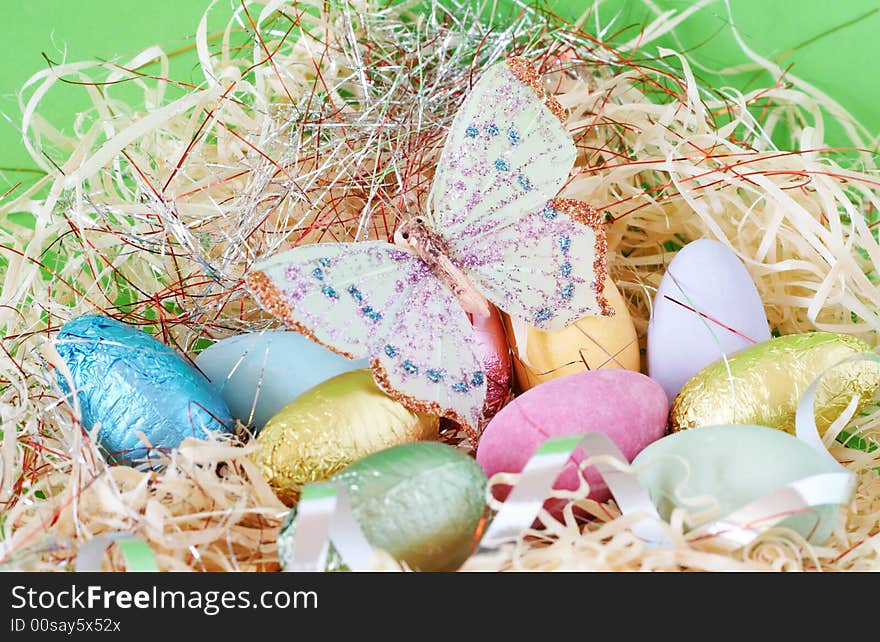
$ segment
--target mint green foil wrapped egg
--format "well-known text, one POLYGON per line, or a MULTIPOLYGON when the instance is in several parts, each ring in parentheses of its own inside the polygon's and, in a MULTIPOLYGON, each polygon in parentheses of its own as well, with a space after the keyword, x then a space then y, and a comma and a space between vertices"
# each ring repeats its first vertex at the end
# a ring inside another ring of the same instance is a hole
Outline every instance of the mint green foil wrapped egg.
MULTIPOLYGON (((354 516, 372 546, 385 551, 414 570, 423 571, 451 571, 457 569, 467 558, 472 550, 475 534, 485 508, 484 497, 487 479, 479 465, 470 457, 453 447, 433 442, 417 442, 392 447, 364 457, 335 475, 331 480, 340 482, 349 494, 354 516)), ((296 511, 294 507, 282 527, 278 542, 280 561, 284 567, 292 551, 292 541, 296 526, 296 511)), ((348 570, 331 545, 327 563, 327 571, 348 570)))

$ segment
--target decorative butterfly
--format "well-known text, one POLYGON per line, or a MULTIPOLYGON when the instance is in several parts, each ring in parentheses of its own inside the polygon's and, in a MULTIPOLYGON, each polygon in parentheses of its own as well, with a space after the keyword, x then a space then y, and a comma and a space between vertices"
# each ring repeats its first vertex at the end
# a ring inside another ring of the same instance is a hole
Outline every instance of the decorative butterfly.
POLYGON ((602 294, 605 277, 605 235, 602 223, 592 206, 576 200, 555 198, 575 164, 576 148, 562 124, 562 108, 554 98, 546 96, 540 76, 527 60, 515 57, 487 69, 455 116, 437 167, 426 212, 402 223, 394 233, 394 244, 381 241, 303 245, 257 263, 246 281, 261 306, 311 339, 351 359, 370 357, 375 381, 388 394, 413 410, 438 414, 460 423, 475 439, 486 394, 486 379, 474 331, 467 314, 489 315, 489 300, 511 316, 543 330, 560 329, 587 315, 614 314, 602 294))

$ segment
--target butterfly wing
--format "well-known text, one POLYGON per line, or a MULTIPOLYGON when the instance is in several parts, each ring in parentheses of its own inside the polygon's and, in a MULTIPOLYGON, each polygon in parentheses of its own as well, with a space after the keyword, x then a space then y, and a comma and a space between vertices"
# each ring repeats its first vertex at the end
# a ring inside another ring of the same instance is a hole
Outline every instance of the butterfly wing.
POLYGON ((455 118, 434 178, 430 202, 434 227, 446 238, 453 259, 464 267, 475 286, 498 307, 529 324, 547 330, 565 327, 583 316, 612 313, 601 294, 604 283, 605 238, 601 222, 587 204, 555 198, 575 164, 576 148, 561 122, 562 109, 554 99, 546 96, 538 72, 523 58, 513 58, 486 71, 455 118))
POLYGON ((449 132, 433 181, 429 204, 435 228, 449 240, 457 242, 489 225, 506 223, 515 216, 539 209, 559 192, 575 162, 576 150, 571 138, 560 122, 561 109, 556 101, 545 96, 537 72, 523 58, 511 58, 486 70, 458 111, 449 132))
POLYGON ((486 395, 486 379, 473 327, 458 301, 438 279, 422 279, 407 294, 406 300, 401 299, 395 309, 388 339, 373 356, 372 364, 376 381, 384 391, 411 409, 439 414, 460 423, 474 440, 478 435, 477 430, 486 395))
POLYGON ((486 389, 474 332, 465 312, 449 290, 436 279, 426 264, 410 252, 380 240, 355 243, 324 243, 301 246, 258 263, 248 277, 249 287, 260 304, 272 314, 318 343, 350 358, 370 358, 376 382, 389 394, 411 409, 446 416, 472 429, 477 427, 486 389))
POLYGON ((404 279, 412 277, 418 258, 380 240, 358 243, 325 243, 304 245, 279 254, 257 263, 248 277, 248 285, 259 303, 271 313, 299 332, 338 353, 352 359, 370 357, 374 346, 385 333, 383 326, 387 324, 385 312, 408 285, 404 279), (388 260, 389 255, 395 256, 400 260, 388 260))
POLYGON ((573 199, 550 199, 545 206, 496 229, 494 233, 471 238, 465 248, 454 248, 457 260, 469 268, 468 275, 479 290, 508 313, 530 325, 546 331, 561 329, 586 316, 614 315, 603 293, 606 275, 605 258, 606 244, 604 224, 593 208, 587 204, 573 199))

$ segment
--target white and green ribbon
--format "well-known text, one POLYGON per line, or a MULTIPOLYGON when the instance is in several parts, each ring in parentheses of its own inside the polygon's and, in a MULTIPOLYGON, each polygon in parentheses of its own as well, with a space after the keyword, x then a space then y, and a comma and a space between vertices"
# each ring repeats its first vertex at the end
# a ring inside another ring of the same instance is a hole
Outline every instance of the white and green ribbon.
POLYGON ((481 540, 478 552, 491 551, 506 543, 516 541, 538 516, 543 503, 551 494, 553 485, 571 457, 579 447, 588 455, 595 459, 593 463, 617 502, 622 514, 638 514, 644 517, 631 529, 650 546, 668 546, 668 541, 655 506, 633 472, 619 469, 607 460, 611 459, 626 464, 626 459, 611 439, 603 433, 592 432, 584 435, 547 439, 536 451, 526 464, 518 481, 486 530, 481 540))
POLYGON ((342 486, 331 482, 316 482, 304 485, 297 508, 296 523, 291 554, 285 565, 286 571, 319 572, 325 570, 331 542, 347 567, 352 571, 365 571, 370 569, 373 548, 366 539, 352 512, 349 495, 342 486))
POLYGON ((115 543, 122 554, 129 572, 158 572, 154 553, 148 544, 140 538, 132 534, 122 532, 96 536, 84 543, 80 548, 75 565, 75 572, 97 572, 101 571, 103 557, 109 547, 115 543))
POLYGON ((811 510, 815 507, 828 504, 840 504, 848 502, 853 493, 855 476, 845 469, 840 472, 818 474, 797 480, 751 502, 722 518, 692 530, 690 536, 692 541, 711 537, 724 548, 732 550, 748 545, 766 531, 792 515, 811 510))

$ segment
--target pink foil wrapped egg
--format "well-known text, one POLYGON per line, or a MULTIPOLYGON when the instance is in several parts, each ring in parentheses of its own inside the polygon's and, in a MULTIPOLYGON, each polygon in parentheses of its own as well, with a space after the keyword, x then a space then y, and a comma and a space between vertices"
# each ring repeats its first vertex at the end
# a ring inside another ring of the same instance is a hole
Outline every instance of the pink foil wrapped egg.
MULTIPOLYGON (((666 427, 668 408, 665 392, 659 384, 641 373, 625 370, 593 370, 570 375, 543 383, 522 394, 501 410, 490 422, 480 440, 476 458, 488 476, 501 472, 519 473, 540 444, 549 438, 597 431, 608 435, 630 462, 642 449, 663 436, 666 427)), ((553 486, 558 489, 573 490, 579 488, 578 465, 586 455, 577 450, 553 486)), ((593 466, 583 471, 591 490, 589 498, 604 502, 610 496, 606 486, 593 466)))
POLYGON ((484 420, 489 420, 502 408, 510 392, 512 373, 511 357, 507 343, 503 322, 497 308, 490 304, 490 315, 486 317, 476 317, 468 315, 472 322, 482 355, 483 367, 486 377, 487 390, 483 413, 484 420))
MULTIPOLYGON (((483 369, 486 375, 486 395, 482 415, 483 421, 488 421, 502 408, 510 393, 512 378, 512 363, 502 319, 496 307, 489 303, 490 315, 486 317, 480 317, 468 314, 474 329, 477 342, 482 357, 483 369)), ((456 427, 455 421, 441 418, 441 432, 456 427)))

